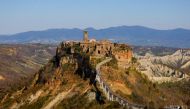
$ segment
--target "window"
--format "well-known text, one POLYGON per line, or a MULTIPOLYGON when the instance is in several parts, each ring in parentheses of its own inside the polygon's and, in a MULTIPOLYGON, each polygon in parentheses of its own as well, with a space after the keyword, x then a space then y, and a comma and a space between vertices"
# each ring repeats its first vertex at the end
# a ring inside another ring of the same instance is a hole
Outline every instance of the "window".
POLYGON ((100 50, 98 50, 98 54, 100 54, 100 50))

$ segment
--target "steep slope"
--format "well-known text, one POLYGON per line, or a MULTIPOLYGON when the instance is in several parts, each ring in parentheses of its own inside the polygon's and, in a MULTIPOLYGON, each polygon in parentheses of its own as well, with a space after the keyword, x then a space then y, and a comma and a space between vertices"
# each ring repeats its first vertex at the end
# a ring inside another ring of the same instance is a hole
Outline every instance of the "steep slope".
POLYGON ((169 77, 173 76, 178 77, 183 77, 183 74, 189 74, 189 70, 190 66, 189 61, 190 63, 190 51, 188 50, 179 50, 174 53, 175 54, 163 56, 150 56, 152 55, 140 56, 139 59, 140 59, 139 62, 141 63, 141 67, 145 68, 146 69, 150 69, 148 70, 151 75, 159 77, 169 77))
POLYGON ((128 68, 126 69, 117 67, 117 61, 113 60, 112 61, 101 67, 101 74, 103 78, 103 79, 108 85, 113 92, 114 93, 121 97, 126 99, 129 103, 136 104, 142 104, 152 109, 165 108, 163 107, 171 106, 171 108, 174 106, 180 106, 184 107, 189 106, 190 97, 189 92, 190 94, 189 88, 190 88, 189 84, 189 80, 183 80, 178 82, 172 83, 169 82, 161 84, 154 83, 149 80, 147 76, 137 70, 138 63, 135 63, 128 68))
POLYGON ((189 73, 190 67, 190 54, 189 50, 179 50, 174 53, 170 55, 162 56, 158 56, 148 55, 148 54, 145 56, 138 56, 138 57, 140 64, 139 69, 143 72, 148 75, 148 77, 153 79, 156 81, 160 81, 161 83, 162 79, 164 81, 166 80, 167 81, 179 80, 185 78, 187 78, 190 72, 189 73), (164 79, 165 77, 165 80, 164 79))
POLYGON ((42 68, 37 72, 32 80, 29 85, 24 87, 20 90, 16 92, 8 94, 2 100, 0 104, 0 108, 4 108, 4 109, 8 108, 27 109, 49 109, 54 108, 58 109, 71 108, 79 108, 77 109, 84 108, 110 108, 115 107, 120 108, 121 106, 117 103, 107 101, 99 90, 94 84, 95 75, 92 72, 93 68, 90 64, 88 55, 85 55, 79 47, 74 48, 76 53, 72 53, 70 47, 63 47, 60 45, 56 51, 56 55, 42 68), (96 95, 98 91, 99 95, 96 95))
POLYGON ((0 98, 2 98, 2 95, 6 94, 8 92, 16 90, 18 88, 20 88, 27 83, 27 80, 31 79, 31 76, 35 74, 40 68, 42 66, 48 62, 48 61, 55 53, 56 46, 55 45, 51 45, 31 44, 5 44, 1 44, 0 47, 0 98))
MULTIPOLYGON (((116 108, 126 108, 121 105, 117 102, 108 101, 106 92, 107 88, 102 90, 95 80, 97 79, 96 70, 93 64, 97 65, 100 62, 104 62, 105 57, 99 58, 93 61, 93 63, 90 60, 90 53, 86 53, 80 46, 80 42, 73 45, 73 43, 61 43, 56 50, 56 55, 43 67, 35 74, 29 85, 27 85, 20 90, 13 93, 9 93, 1 100, 0 104, 0 108, 5 109, 9 108, 14 109, 52 109, 50 108, 59 109, 94 109, 105 108, 109 109, 116 108)), ((101 73, 101 78, 105 81, 107 86, 109 86, 112 91, 119 96, 127 100, 131 104, 143 104, 143 106, 150 108, 162 108, 166 106, 188 106, 190 101, 189 90, 189 80, 180 81, 176 83, 170 83, 170 82, 162 84, 153 83, 143 74, 136 69, 138 65, 136 62, 128 63, 128 68, 119 67, 118 62, 116 58, 112 57, 114 59, 110 61, 105 60, 107 61, 103 66, 99 66, 101 73)))

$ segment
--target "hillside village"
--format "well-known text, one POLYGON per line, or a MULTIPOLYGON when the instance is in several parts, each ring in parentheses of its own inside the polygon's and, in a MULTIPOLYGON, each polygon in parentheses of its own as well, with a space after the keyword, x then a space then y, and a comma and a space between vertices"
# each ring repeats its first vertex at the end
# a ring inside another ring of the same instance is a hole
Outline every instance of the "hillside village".
MULTIPOLYGON (((63 42, 57 47, 55 56, 50 59, 48 63, 44 66, 37 72, 35 74, 31 81, 26 85, 15 92, 7 93, 2 99, 0 104, 0 108, 23 109, 51 109, 53 108, 58 109, 69 108, 67 109, 77 108, 81 109, 88 108, 96 109, 103 108, 130 108, 134 109, 155 108, 167 108, 167 106, 174 108, 182 106, 188 104, 188 100, 190 97, 188 96, 181 98, 189 93, 186 88, 188 84, 187 82, 182 83, 178 83, 181 87, 184 86, 183 93, 178 93, 170 87, 170 83, 162 85, 153 82, 148 79, 146 75, 142 74, 137 68, 138 64, 139 66, 138 60, 134 61, 133 51, 130 45, 126 44, 114 43, 108 40, 102 40, 98 41, 95 39, 89 39, 88 32, 84 30, 83 41, 69 41, 63 42), (171 95, 171 91, 175 96, 171 95)), ((174 83, 174 88, 176 87, 174 83)))
POLYGON ((89 39, 88 33, 89 32, 85 31, 84 32, 83 40, 79 42, 77 41, 67 41, 62 43, 60 48, 63 48, 67 46, 71 46, 71 52, 74 53, 74 46, 78 45, 79 46, 81 47, 83 52, 90 55, 90 59, 97 58, 107 57, 111 56, 115 57, 118 62, 118 65, 124 67, 126 67, 129 62, 131 62, 132 56, 133 56, 132 49, 129 45, 125 44, 112 43, 111 41, 107 40, 102 40, 98 41, 95 39, 89 39))
POLYGON ((0 0, 0 9, 1 15, 0 24, 0 109, 190 109, 190 24, 189 20, 190 0, 95 0, 91 1, 83 0, 14 0, 0 0))

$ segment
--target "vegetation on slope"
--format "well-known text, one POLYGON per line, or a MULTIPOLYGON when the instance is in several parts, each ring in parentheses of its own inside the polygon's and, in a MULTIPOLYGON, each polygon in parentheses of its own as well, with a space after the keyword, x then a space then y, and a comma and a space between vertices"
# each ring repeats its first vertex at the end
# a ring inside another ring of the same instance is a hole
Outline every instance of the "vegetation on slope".
POLYGON ((135 64, 131 65, 130 67, 126 69, 122 68, 116 68, 112 60, 111 62, 107 64, 101 68, 101 73, 104 78, 110 86, 113 91, 121 96, 126 98, 129 102, 139 104, 143 104, 149 107, 158 108, 163 107, 169 105, 188 105, 190 99, 188 98, 190 97, 189 84, 187 81, 183 83, 184 82, 174 83, 169 83, 161 84, 153 83, 149 80, 148 80, 147 76, 137 71, 135 67, 135 64))
MULTIPOLYGON (((77 68, 75 67, 76 63, 70 62, 62 64, 62 59, 65 57, 70 56, 69 52, 71 48, 65 48, 62 52, 57 54, 35 75, 33 80, 30 86, 25 87, 18 91, 12 94, 8 95, 7 99, 6 99, 0 104, 0 108, 17 107, 23 109, 36 109, 43 108, 53 101, 60 93, 64 92, 68 92, 67 96, 64 96, 64 98, 59 98, 56 105, 54 105, 54 109, 66 109, 75 108, 80 109, 89 108, 93 109, 106 108, 108 109, 113 108, 124 108, 116 102, 111 102, 106 100, 105 96, 101 93, 101 98, 103 99, 103 103, 98 101, 97 92, 103 92, 93 84, 94 76, 89 73, 94 69, 96 64, 103 60, 105 58, 94 59, 93 62, 89 62, 90 56, 89 54, 82 53, 79 46, 75 46, 76 53, 73 59, 81 58, 76 62, 81 66, 77 68), (87 69, 87 72, 84 72, 84 69, 87 69), (67 91, 72 90, 69 92, 67 91)), ((151 108, 157 108, 162 107, 166 105, 183 105, 185 104, 189 106, 190 102, 189 82, 183 81, 175 83, 168 83, 158 84, 150 82, 147 77, 139 72, 135 68, 135 61, 128 69, 118 68, 116 59, 114 59, 101 68, 102 72, 102 76, 104 80, 108 83, 113 91, 121 96, 125 98, 131 103, 144 104, 151 108)))
POLYGON ((32 78, 31 78, 40 68, 42 66, 47 63, 50 58, 55 54, 55 45, 29 44, 13 44, 15 45, 7 44, 1 44, 0 47, 0 77, 4 78, 2 79, 0 79, 0 98, 1 98, 8 93, 10 93, 15 91, 18 89, 22 89, 23 86, 27 85, 32 78))
POLYGON ((109 102, 103 97, 102 102, 96 100, 101 96, 96 94, 98 93, 96 92, 100 92, 98 88, 94 86, 93 82, 95 75, 90 74, 93 69, 90 64, 88 55, 84 55, 80 56, 80 52, 79 54, 73 54, 73 56, 69 55, 69 52, 66 51, 70 49, 65 49, 65 50, 61 52, 57 52, 57 54, 43 67, 36 73, 32 81, 29 86, 27 86, 22 90, 20 90, 9 95, 6 99, 1 102, 0 107, 1 108, 8 108, 12 107, 13 108, 28 109, 33 108, 37 109, 46 107, 47 106, 52 106, 58 109, 63 108, 75 108, 82 109, 91 107, 92 109, 96 109, 101 107, 106 108, 118 107, 118 108, 122 107, 118 104, 119 103, 109 102), (80 67, 76 68, 76 63, 75 58, 77 60, 79 57, 78 64, 80 67), (94 96, 89 96, 88 92, 89 93, 94 93, 94 96), (68 94, 60 96, 61 93, 65 93, 67 92, 68 94), (68 57, 73 57, 69 60, 68 57), (56 102, 56 104, 51 104, 49 103, 53 103, 56 102), (86 70, 83 69, 87 69, 87 73, 86 70), (88 99, 92 99, 92 101, 90 100, 88 99))

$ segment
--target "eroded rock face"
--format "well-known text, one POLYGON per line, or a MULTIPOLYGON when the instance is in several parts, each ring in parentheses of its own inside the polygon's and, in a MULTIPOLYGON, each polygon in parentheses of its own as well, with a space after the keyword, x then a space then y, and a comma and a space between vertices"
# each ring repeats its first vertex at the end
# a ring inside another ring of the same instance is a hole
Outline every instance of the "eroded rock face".
POLYGON ((186 74, 189 74, 190 68, 190 50, 179 50, 174 53, 175 54, 163 56, 155 56, 147 54, 148 55, 142 56, 138 56, 138 57, 140 64, 140 68, 138 68, 149 76, 156 77, 171 77, 184 78, 186 74))
POLYGON ((88 101, 90 101, 90 102, 96 99, 96 93, 92 91, 88 91, 87 94, 88 101))

